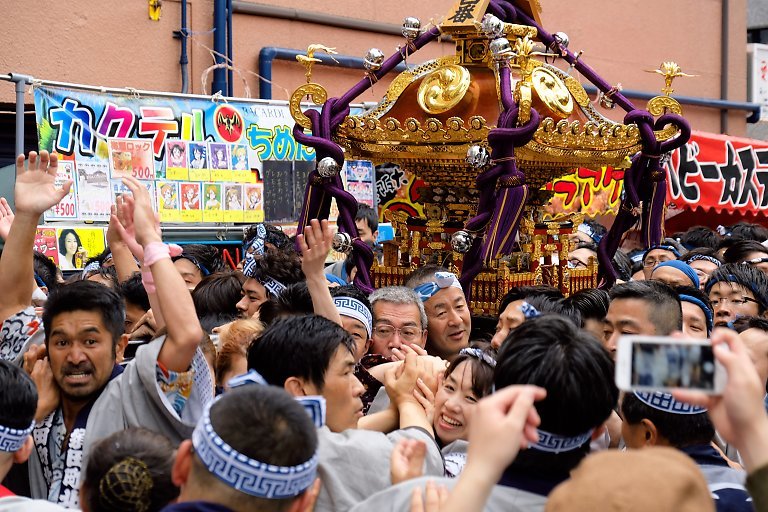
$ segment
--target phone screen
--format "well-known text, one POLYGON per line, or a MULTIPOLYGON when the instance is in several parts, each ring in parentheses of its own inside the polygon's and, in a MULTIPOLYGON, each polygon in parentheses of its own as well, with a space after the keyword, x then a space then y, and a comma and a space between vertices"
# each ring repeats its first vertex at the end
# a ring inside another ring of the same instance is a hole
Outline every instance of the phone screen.
POLYGON ((708 391, 715 391, 715 357, 711 346, 707 345, 653 343, 640 341, 632 344, 631 387, 660 388, 690 388, 708 391))

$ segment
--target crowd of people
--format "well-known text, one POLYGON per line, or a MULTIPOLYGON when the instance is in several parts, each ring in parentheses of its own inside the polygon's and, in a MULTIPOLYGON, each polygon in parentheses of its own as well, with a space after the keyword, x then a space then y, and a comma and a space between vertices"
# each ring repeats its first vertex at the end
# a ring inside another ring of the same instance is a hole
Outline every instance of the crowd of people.
MULTIPOLYGON (((57 157, 44 151, 16 159, 15 213, 0 199, 0 235, 6 240, 0 259, 0 511, 80 509, 84 511, 522 511, 731 511, 768 510, 768 247, 768 228, 740 223, 720 233, 699 226, 673 235, 658 246, 617 254, 613 261, 623 279, 609 289, 584 289, 565 298, 559 289, 541 285, 514 288, 500 301, 498 318, 473 316, 456 275, 433 263, 414 270, 403 285, 385 287, 366 294, 352 283, 357 270, 352 259, 326 266, 334 234, 327 222, 314 220, 293 240, 272 224, 254 224, 245 231, 242 269, 229 269, 211 246, 166 244, 146 189, 132 177, 123 180, 133 194, 117 198, 107 232, 108 250, 66 280, 51 261, 32 251, 38 218, 66 194, 71 183, 56 187, 57 157), (631 334, 710 339, 728 377, 724 392, 715 396, 689 390, 618 392, 614 364, 619 337, 631 334)), ((587 220, 573 235, 568 267, 589 266, 606 228, 587 220)), ((360 238, 374 245, 378 226, 375 211, 361 207, 356 220, 360 238)))

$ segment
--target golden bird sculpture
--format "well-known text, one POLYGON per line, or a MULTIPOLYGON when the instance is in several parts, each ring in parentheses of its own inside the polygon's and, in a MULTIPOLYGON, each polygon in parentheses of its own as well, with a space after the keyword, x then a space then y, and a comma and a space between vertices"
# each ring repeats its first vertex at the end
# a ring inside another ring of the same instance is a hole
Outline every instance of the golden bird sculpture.
POLYGON ((308 45, 306 55, 297 55, 295 59, 305 67, 306 71, 305 75, 308 83, 311 83, 312 68, 315 63, 323 62, 314 56, 315 52, 322 52, 331 55, 338 54, 335 47, 328 47, 322 44, 316 43, 308 45))
POLYGON ((673 80, 678 77, 695 77, 699 75, 688 74, 683 72, 681 68, 676 62, 669 61, 667 62, 663 62, 658 69, 650 70, 645 70, 646 72, 658 74, 664 76, 665 85, 661 92, 669 97, 674 90, 672 87, 673 80))

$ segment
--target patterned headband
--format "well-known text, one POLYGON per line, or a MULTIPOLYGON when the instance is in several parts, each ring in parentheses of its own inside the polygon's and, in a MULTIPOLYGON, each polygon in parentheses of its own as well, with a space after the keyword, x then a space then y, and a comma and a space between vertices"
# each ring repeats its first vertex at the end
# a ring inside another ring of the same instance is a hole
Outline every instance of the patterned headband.
POLYGON ((665 412, 673 414, 686 415, 700 414, 706 412, 707 408, 692 405, 675 400, 671 394, 662 392, 645 392, 635 391, 634 394, 640 401, 652 408, 665 412))
POLYGON ((718 267, 722 266, 722 262, 716 258, 711 256, 701 254, 697 254, 685 259, 686 263, 690 264, 691 262, 698 261, 707 261, 714 264, 718 267))
POLYGON ((593 433, 593 429, 579 435, 571 437, 562 436, 537 429, 538 437, 538 441, 529 447, 541 451, 558 454, 562 452, 566 452, 576 450, 589 441, 593 433))
POLYGON ((335 297, 333 301, 340 315, 355 319, 361 322, 365 326, 369 339, 372 334, 372 323, 373 321, 371 311, 360 301, 351 297, 335 297))
POLYGON ((267 234, 266 226, 260 223, 256 225, 256 233, 253 239, 252 239, 243 245, 243 251, 244 257, 259 255, 263 255, 264 251, 267 234))
POLYGON ((681 256, 679 250, 675 247, 671 245, 666 245, 658 245, 650 246, 643 254, 642 260, 644 261, 649 252, 653 250, 658 249, 669 251, 673 253, 678 258, 681 256))
POLYGON ((456 275, 450 272, 435 272, 434 277, 435 281, 432 281, 421 284, 414 288, 414 290, 421 300, 423 302, 425 302, 441 290, 447 288, 452 287, 457 288, 463 291, 456 275))
POLYGON ((35 425, 34 419, 28 428, 23 430, 0 426, 0 452, 12 453, 17 451, 22 448, 27 439, 31 434, 35 425))
POLYGON ((519 309, 523 314, 526 320, 528 320, 540 316, 541 314, 534 306, 525 301, 523 301, 519 308, 519 309))
MULTIPOLYGON (((295 397, 295 400, 303 406, 317 428, 323 427, 326 422, 326 400, 321 396, 304 396, 302 397, 295 397)), ((263 377, 254 369, 250 369, 248 372, 232 378, 227 383, 230 389, 232 389, 246 385, 253 384, 267 386, 269 385, 263 377)))
POLYGON ((287 467, 268 464, 255 460, 237 451, 229 445, 215 432, 210 419, 210 409, 215 401, 207 406, 192 435, 192 441, 196 454, 208 471, 229 486, 243 493, 256 497, 270 499, 284 499, 296 497, 312 485, 316 477, 318 465, 318 457, 315 453, 309 460, 302 464, 287 467))
POLYGON ((459 355, 466 355, 477 359, 489 365, 490 367, 495 368, 498 362, 489 354, 477 348, 464 348, 460 350, 459 355))
POLYGON ((590 226, 583 223, 578 226, 577 231, 581 232, 585 234, 591 238, 595 243, 599 243, 603 237, 595 232, 595 230, 590 226))
MULTIPOLYGON (((258 280, 270 294, 276 297, 287 289, 286 285, 275 279, 269 276, 265 276, 258 280)), ((244 260, 243 269, 243 273, 246 277, 253 278, 259 265, 259 262, 254 255, 248 254, 244 260)))

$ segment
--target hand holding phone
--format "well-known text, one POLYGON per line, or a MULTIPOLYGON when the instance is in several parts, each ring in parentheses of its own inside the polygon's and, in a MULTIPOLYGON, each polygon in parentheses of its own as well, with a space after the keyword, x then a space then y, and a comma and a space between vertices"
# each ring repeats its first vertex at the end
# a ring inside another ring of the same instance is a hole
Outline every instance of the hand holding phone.
POLYGON ((622 336, 618 343, 616 361, 616 385, 623 391, 639 390, 668 391, 675 389, 688 389, 701 391, 708 394, 722 394, 726 380, 725 370, 715 358, 710 340, 675 338, 671 337, 639 336, 622 336))

